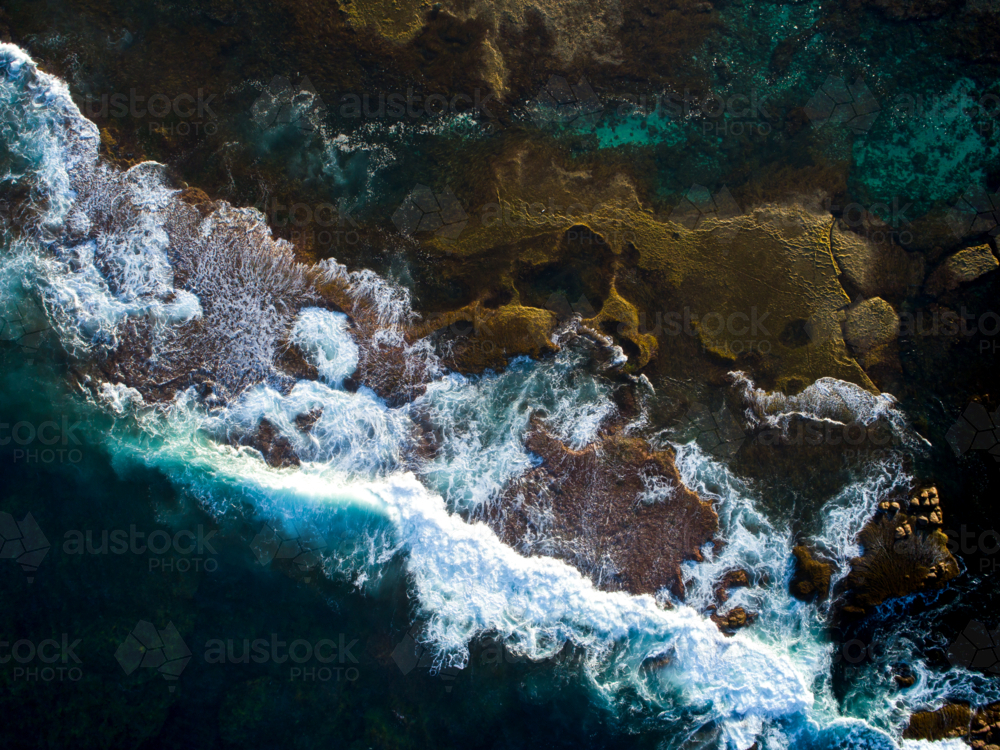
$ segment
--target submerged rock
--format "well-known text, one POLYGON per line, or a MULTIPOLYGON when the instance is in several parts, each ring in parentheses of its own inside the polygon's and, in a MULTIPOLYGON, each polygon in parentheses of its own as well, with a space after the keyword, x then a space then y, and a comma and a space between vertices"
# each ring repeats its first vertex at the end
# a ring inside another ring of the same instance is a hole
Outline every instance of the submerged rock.
POLYGON ((935 296, 957 289, 960 285, 969 283, 992 271, 996 270, 1000 264, 988 245, 982 245, 976 247, 966 248, 957 252, 942 263, 928 278, 925 289, 928 294, 935 296))
POLYGON ((291 443, 267 418, 261 419, 256 430, 243 441, 259 450, 268 464, 274 467, 281 468, 300 465, 300 460, 296 454, 291 443))

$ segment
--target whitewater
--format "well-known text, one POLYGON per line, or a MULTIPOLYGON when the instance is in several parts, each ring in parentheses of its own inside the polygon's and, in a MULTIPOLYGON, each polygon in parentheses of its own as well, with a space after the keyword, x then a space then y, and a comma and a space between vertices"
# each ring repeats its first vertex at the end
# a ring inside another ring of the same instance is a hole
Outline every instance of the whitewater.
MULTIPOLYGON (((369 388, 347 389, 344 382, 370 352, 354 337, 348 316, 310 304, 287 245, 267 238, 266 248, 286 255, 259 282, 270 285, 282 269, 281 294, 302 302, 284 307, 238 296, 212 273, 222 260, 212 254, 211 234, 246 232, 247 253, 259 251, 267 227, 256 211, 222 206, 191 237, 208 248, 190 266, 167 227, 179 199, 157 164, 144 163, 122 173, 99 160, 100 132, 75 106, 64 83, 42 72, 18 47, 0 44, 0 190, 28 189, 30 214, 5 221, 0 258, 0 312, 31 299, 42 307, 64 351, 86 362, 119 346, 129 320, 144 320, 151 326, 154 357, 167 350, 180 328, 201 318, 234 322, 214 346, 217 387, 208 397, 189 388, 166 405, 147 403, 138 390, 105 381, 82 395, 115 421, 103 438, 118 465, 153 465, 220 515, 238 498, 266 516, 308 521, 321 529, 332 508, 369 519, 367 543, 354 556, 325 560, 328 574, 349 575, 363 591, 389 561, 401 555, 423 624, 421 637, 436 653, 435 668, 466 666, 470 641, 487 634, 502 640, 512 652, 538 661, 570 645, 586 654, 584 674, 597 699, 615 708, 627 690, 639 695, 649 716, 683 728, 677 744, 703 727, 715 727, 717 745, 726 748, 870 748, 965 747, 959 742, 901 742, 900 735, 910 711, 993 689, 970 674, 945 680, 916 661, 919 680, 915 689, 894 694, 874 680, 862 715, 848 715, 833 694, 829 678, 836 648, 826 637, 824 606, 796 601, 788 594, 793 539, 756 510, 752 490, 694 444, 678 446, 677 464, 685 484, 716 503, 725 545, 684 568, 689 593, 685 603, 599 590, 579 571, 558 559, 521 556, 468 513, 494 500, 505 484, 538 463, 522 444, 533 409, 543 408, 558 437, 576 448, 588 444, 613 408, 609 387, 597 376, 579 372, 584 354, 569 344, 546 361, 516 360, 502 373, 471 377, 445 372, 425 344, 405 345, 399 334, 399 317, 412 315, 406 293, 368 272, 349 273, 332 262, 310 272, 350 280, 352 293, 378 302, 379 345, 401 347, 417 369, 432 376, 423 394, 395 408, 369 388), (752 585, 735 592, 727 606, 744 606, 760 614, 753 627, 727 638, 703 613, 722 574, 737 567, 749 571, 752 585), (263 417, 290 441, 302 465, 275 469, 255 450, 230 439, 253 429, 263 417), (269 368, 285 330, 319 373, 319 379, 286 382, 269 368), (428 461, 414 462, 410 447, 417 419, 429 420, 441 436, 441 449, 428 461), (295 418, 304 413, 319 414, 308 432, 295 429, 295 418), (95 184, 108 185, 101 202, 93 197, 95 184), (181 289, 178 276, 195 280, 181 289)), ((858 552, 852 540, 885 492, 910 480, 900 465, 878 465, 826 504, 824 531, 814 541, 841 565, 858 552)), ((839 416, 850 385, 837 384, 839 416)), ((871 409, 900 416, 882 399, 871 409)))

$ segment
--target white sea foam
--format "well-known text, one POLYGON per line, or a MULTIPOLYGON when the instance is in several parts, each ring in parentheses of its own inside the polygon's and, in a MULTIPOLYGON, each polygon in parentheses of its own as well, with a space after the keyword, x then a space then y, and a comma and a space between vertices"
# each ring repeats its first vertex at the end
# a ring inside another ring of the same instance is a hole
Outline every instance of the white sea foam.
MULTIPOLYGON (((327 571, 355 564, 354 579, 361 586, 396 553, 404 555, 414 596, 427 622, 426 639, 437 648, 439 664, 464 664, 470 639, 484 633, 498 634, 512 651, 534 659, 546 658, 571 643, 584 651, 586 670, 596 690, 613 703, 617 694, 632 690, 665 716, 687 715, 693 726, 717 723, 721 745, 741 750, 760 739, 766 748, 895 748, 893 736, 858 719, 843 718, 826 680, 831 656, 817 607, 792 600, 787 591, 791 539, 756 510, 751 492, 693 446, 681 447, 677 462, 686 484, 717 500, 726 546, 701 566, 685 565, 690 602, 665 609, 651 597, 602 592, 570 565, 552 558, 520 556, 483 524, 468 522, 454 511, 490 501, 508 480, 533 464, 522 443, 531 415, 541 407, 552 431, 574 448, 587 444, 613 408, 607 384, 580 371, 571 345, 543 364, 516 360, 504 373, 468 378, 455 375, 439 378, 410 406, 392 409, 368 389, 347 393, 341 385, 363 357, 342 316, 300 304, 281 308, 273 298, 240 296, 248 285, 297 294, 303 271, 289 264, 289 248, 271 239, 259 213, 222 207, 205 223, 180 207, 156 165, 143 165, 121 176, 97 163, 97 129, 77 112, 63 84, 41 73, 18 48, 0 44, 0 120, 12 129, 4 138, 28 166, 4 175, 3 182, 27 183, 44 197, 41 218, 0 260, 40 293, 65 345, 83 352, 115 334, 123 317, 154 319, 165 337, 194 320, 210 318, 218 328, 218 368, 231 367, 233 382, 272 359, 279 339, 286 333, 313 359, 323 382, 300 382, 284 390, 262 381, 233 389, 231 400, 210 410, 191 390, 181 392, 169 407, 149 407, 135 389, 104 383, 98 399, 119 421, 108 439, 117 466, 140 461, 157 467, 219 513, 248 502, 265 514, 320 522, 334 512, 382 519, 360 536, 356 561, 327 558, 327 571), (728 639, 700 612, 719 576, 735 566, 750 570, 753 586, 732 596, 761 614, 754 628, 728 639), (290 442, 304 463, 297 468, 269 468, 254 449, 231 445, 231 438, 252 430, 264 417, 290 442), (417 476, 405 470, 404 456, 415 420, 427 421, 440 437, 437 454, 417 476), (112 185, 116 203, 101 202, 94 185, 112 185), (237 242, 237 269, 225 265, 222 255, 237 242), (165 211, 175 211, 196 230, 163 220, 165 211), (99 224, 107 229, 96 239, 73 241, 99 224), (192 286, 176 290, 179 268, 192 286), (295 422, 303 414, 314 420, 307 430, 295 422), (661 665, 650 671, 643 666, 652 657, 661 665)), ((791 400, 747 389, 756 417, 767 420, 797 412, 843 422, 899 417, 893 403, 824 379, 791 400)), ((381 344, 401 347, 436 376, 440 372, 427 342, 407 342, 402 332, 413 315, 406 293, 374 275, 329 264, 319 271, 347 279, 351 293, 374 309, 381 344)), ((879 491, 877 483, 870 490, 856 489, 831 503, 822 544, 841 561, 852 553, 853 531, 879 491)), ((652 501, 662 501, 669 487, 648 487, 652 501)), ((4 284, 3 295, 21 293, 16 284, 4 284)))
POLYGON ((439 452, 420 469, 428 484, 447 498, 454 508, 473 509, 494 500, 508 481, 537 463, 523 445, 533 415, 541 415, 554 434, 574 449, 579 449, 595 439, 600 423, 615 410, 607 384, 577 369, 586 355, 569 345, 551 358, 538 364, 527 358, 514 359, 504 372, 475 378, 452 374, 429 385, 425 394, 411 405, 411 412, 426 418, 441 435, 439 452))
POLYGON ((358 347, 349 334, 349 326, 346 314, 312 308, 301 311, 294 324, 290 339, 307 354, 317 368, 321 379, 332 388, 342 388, 344 379, 351 376, 357 367, 359 358, 358 347))
POLYGON ((926 440, 913 431, 893 395, 886 393, 874 394, 859 386, 830 377, 822 377, 792 397, 779 391, 769 392, 756 386, 746 373, 737 371, 730 376, 746 407, 745 414, 748 424, 753 427, 778 428, 785 432, 794 418, 806 418, 840 426, 857 425, 868 428, 881 424, 891 429, 894 436, 899 443, 915 448, 926 445, 926 440))

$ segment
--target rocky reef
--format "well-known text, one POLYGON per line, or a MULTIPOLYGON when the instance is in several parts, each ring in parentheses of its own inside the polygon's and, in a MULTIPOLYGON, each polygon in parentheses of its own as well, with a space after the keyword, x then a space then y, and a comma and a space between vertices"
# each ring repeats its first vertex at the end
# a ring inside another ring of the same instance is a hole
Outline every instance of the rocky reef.
POLYGON ((582 450, 571 449, 548 432, 542 420, 535 419, 525 445, 542 460, 540 465, 511 483, 501 499, 485 513, 486 520, 504 540, 525 554, 545 554, 567 560, 593 579, 601 589, 655 594, 665 587, 678 596, 684 595, 680 565, 685 560, 702 560, 701 547, 711 541, 718 528, 718 519, 712 505, 684 486, 675 467, 671 450, 652 450, 644 440, 613 429, 582 450))
POLYGON ((979 708, 974 708, 966 704, 951 703, 935 711, 921 711, 913 714, 904 734, 906 739, 935 741, 945 739, 962 738, 975 750, 994 750, 1000 746, 1000 704, 995 703, 979 708))
POLYGON ((796 559, 796 566, 795 573, 790 582, 790 591, 797 598, 806 601, 817 599, 822 600, 828 598, 832 574, 832 565, 816 558, 811 550, 807 546, 799 544, 793 548, 793 553, 796 559))
POLYGON ((943 515, 937 488, 932 485, 916 488, 908 497, 883 500, 877 514, 862 530, 857 539, 864 553, 851 561, 851 570, 846 580, 850 591, 843 613, 850 615, 861 615, 885 601, 921 591, 939 589, 960 573, 959 565, 948 549, 948 538, 941 530, 943 515))

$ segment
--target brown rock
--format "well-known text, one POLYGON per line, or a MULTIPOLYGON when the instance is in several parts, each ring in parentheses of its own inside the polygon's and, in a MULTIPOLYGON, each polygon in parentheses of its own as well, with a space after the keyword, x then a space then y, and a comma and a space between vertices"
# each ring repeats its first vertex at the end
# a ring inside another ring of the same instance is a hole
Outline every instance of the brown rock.
POLYGON ((716 591, 716 597, 720 602, 724 602, 728 600, 728 590, 732 588, 747 587, 750 585, 749 576, 747 572, 743 570, 731 570, 724 575, 716 591))
POLYGON ((953 291, 963 284, 969 283, 994 270, 1000 265, 990 249, 989 244, 976 247, 963 249, 946 259, 929 277, 925 287, 928 294, 937 296, 947 291, 953 291))
POLYGON ((712 506, 682 484, 670 451, 652 451, 645 441, 616 434, 606 435, 581 450, 572 450, 550 434, 536 418, 526 444, 544 462, 511 484, 500 502, 485 513, 485 520, 506 542, 525 554, 544 554, 564 559, 577 567, 603 589, 654 594, 664 588, 683 596, 680 563, 686 559, 702 560, 700 548, 715 535, 719 520, 712 506), (650 479, 673 488, 666 498, 647 503, 643 497, 650 479))
POLYGON ((248 444, 260 450, 269 465, 281 468, 300 465, 300 461, 288 439, 281 435, 275 426, 266 419, 262 419, 256 431, 243 440, 244 444, 248 444))
POLYGON ((858 539, 864 550, 863 555, 851 561, 851 570, 847 579, 850 607, 842 607, 841 612, 858 614, 889 599, 908 595, 924 588, 938 588, 959 574, 958 564, 947 548, 948 537, 939 530, 929 528, 912 530, 918 520, 902 514, 892 518, 876 514, 862 530, 858 539))
POLYGON ((743 570, 733 570, 726 573, 722 580, 722 586, 725 588, 747 587, 750 585, 749 576, 747 572, 743 570))
POLYGON ((179 197, 182 201, 197 208, 202 217, 208 216, 216 209, 217 205, 204 191, 199 188, 193 187, 187 187, 180 192, 179 197))
POLYGON ((320 406, 304 414, 300 414, 295 417, 295 422, 298 429, 302 432, 306 433, 310 432, 312 428, 322 415, 323 410, 320 406))
POLYGON ((965 738, 972 746, 985 750, 1000 745, 1000 703, 990 704, 976 710, 965 704, 955 703, 946 705, 936 711, 917 712, 912 715, 908 726, 903 735, 905 739, 922 739, 932 741, 950 738, 965 738))
POLYGON ((791 593, 799 599, 808 600, 815 598, 824 599, 828 596, 832 570, 831 566, 827 563, 816 559, 808 548, 802 545, 798 545, 792 549, 797 561, 796 570, 790 584, 791 593))
POLYGON ((725 615, 712 614, 710 617, 723 632, 729 634, 738 629, 746 626, 752 623, 757 616, 753 613, 748 613, 743 607, 735 607, 725 615))

